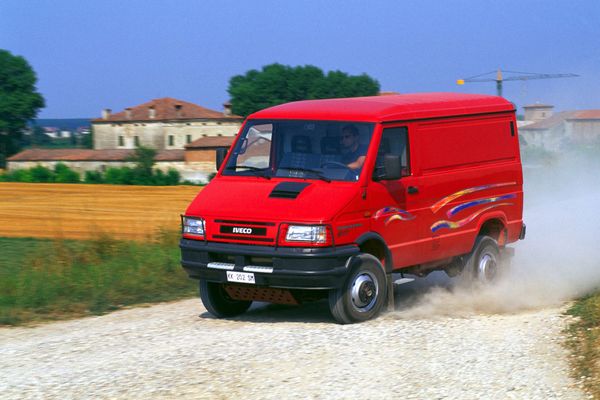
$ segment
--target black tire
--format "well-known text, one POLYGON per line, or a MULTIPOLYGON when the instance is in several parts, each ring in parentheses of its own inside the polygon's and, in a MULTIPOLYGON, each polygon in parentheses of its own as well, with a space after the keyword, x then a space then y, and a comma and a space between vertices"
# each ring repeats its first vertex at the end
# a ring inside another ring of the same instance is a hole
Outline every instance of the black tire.
POLYGON ((496 240, 488 236, 482 236, 477 237, 473 250, 466 257, 465 265, 462 274, 462 276, 467 283, 471 284, 488 285, 497 282, 503 272, 503 268, 498 245, 496 240))
POLYGON ((200 297, 205 308, 215 317, 222 318, 232 317, 243 313, 248 310, 253 301, 234 300, 230 298, 224 289, 221 283, 209 282, 200 278, 199 287, 200 297))
POLYGON ((329 290, 329 304, 330 310, 337 323, 346 324, 357 322, 362 322, 373 318, 378 315, 386 301, 387 297, 387 288, 386 275, 383 267, 379 260, 370 254, 362 254, 352 258, 349 263, 349 267, 350 271, 343 285, 339 288, 329 290))

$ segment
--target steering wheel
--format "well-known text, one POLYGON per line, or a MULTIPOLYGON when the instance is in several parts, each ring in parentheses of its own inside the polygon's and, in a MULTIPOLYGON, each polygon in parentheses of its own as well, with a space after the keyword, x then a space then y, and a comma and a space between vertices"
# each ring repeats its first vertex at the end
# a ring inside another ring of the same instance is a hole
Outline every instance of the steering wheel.
POLYGON ((343 163, 335 161, 325 161, 321 164, 321 168, 322 167, 329 165, 341 167, 349 170, 354 172, 354 170, 347 165, 343 163))
POLYGON ((351 168, 347 165, 343 163, 335 161, 326 161, 321 164, 321 168, 328 165, 340 167, 347 169, 348 171, 346 174, 346 179, 357 180, 359 175, 359 172, 351 168))

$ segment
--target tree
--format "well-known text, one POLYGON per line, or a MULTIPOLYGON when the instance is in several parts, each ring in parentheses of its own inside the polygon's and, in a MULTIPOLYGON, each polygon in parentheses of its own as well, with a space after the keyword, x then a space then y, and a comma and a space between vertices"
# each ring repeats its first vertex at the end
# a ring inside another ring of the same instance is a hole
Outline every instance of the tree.
POLYGON ((20 139, 27 122, 36 117, 38 111, 45 105, 43 97, 37 92, 35 86, 37 79, 34 71, 23 57, 13 55, 8 51, 0 49, 0 166, 4 166, 6 157, 18 152, 20 139))
POLYGON ((231 97, 232 111, 236 115, 246 116, 261 109, 291 101, 310 99, 334 98, 376 95, 380 89, 379 82, 365 74, 352 76, 340 71, 331 71, 326 74, 319 68, 312 65, 292 67, 275 63, 263 67, 261 71, 251 70, 244 75, 237 75, 230 79, 228 91, 231 97))
POLYGON ((133 171, 135 177, 133 184, 151 185, 153 180, 153 167, 155 163, 154 158, 158 152, 154 149, 141 146, 136 148, 134 154, 128 159, 131 161, 136 163, 133 171))

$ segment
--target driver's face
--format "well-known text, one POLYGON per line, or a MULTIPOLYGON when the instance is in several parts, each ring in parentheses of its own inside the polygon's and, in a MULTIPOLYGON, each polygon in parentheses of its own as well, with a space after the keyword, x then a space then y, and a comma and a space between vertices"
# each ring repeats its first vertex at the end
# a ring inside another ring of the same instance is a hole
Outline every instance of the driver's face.
POLYGON ((357 135, 354 135, 352 132, 348 131, 343 131, 341 137, 341 142, 343 146, 347 148, 351 147, 356 143, 357 139, 357 135))

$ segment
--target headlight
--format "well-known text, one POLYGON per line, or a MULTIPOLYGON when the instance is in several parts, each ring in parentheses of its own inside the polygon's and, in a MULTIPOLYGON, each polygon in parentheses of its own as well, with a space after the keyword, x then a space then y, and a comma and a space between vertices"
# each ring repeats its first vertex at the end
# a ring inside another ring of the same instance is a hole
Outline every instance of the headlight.
POLYGON ((289 225, 287 231, 285 240, 288 242, 309 242, 315 244, 323 244, 327 243, 328 236, 326 226, 322 225, 313 226, 289 225))
POLYGON ((199 217, 194 217, 182 216, 182 233, 187 234, 199 236, 204 236, 205 232, 204 227, 204 220, 199 217))

